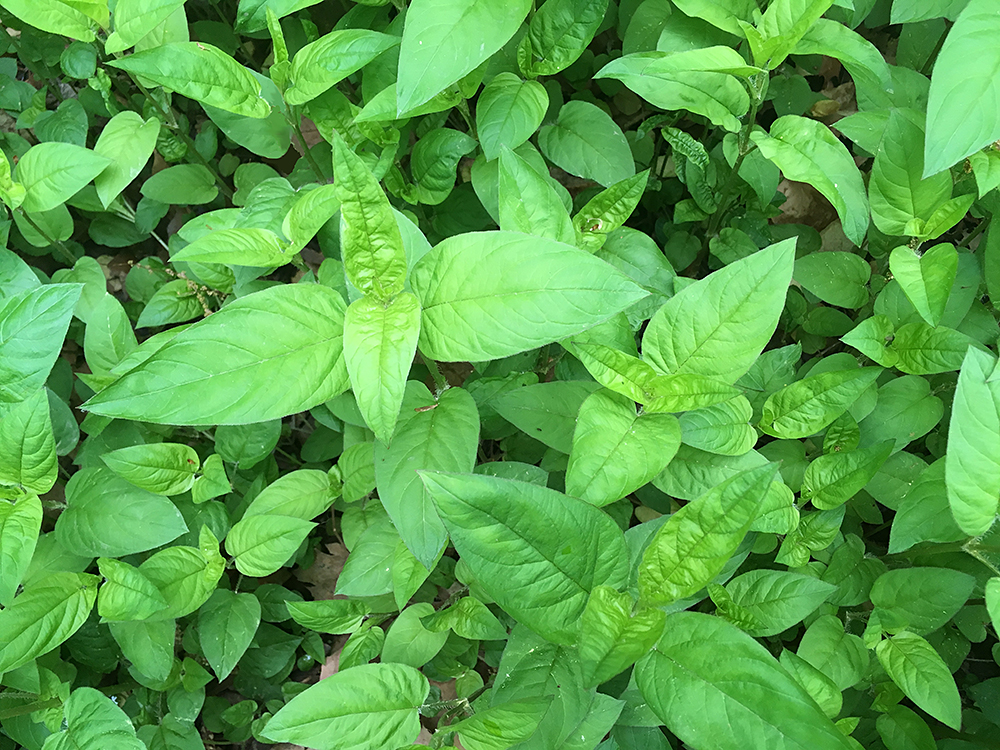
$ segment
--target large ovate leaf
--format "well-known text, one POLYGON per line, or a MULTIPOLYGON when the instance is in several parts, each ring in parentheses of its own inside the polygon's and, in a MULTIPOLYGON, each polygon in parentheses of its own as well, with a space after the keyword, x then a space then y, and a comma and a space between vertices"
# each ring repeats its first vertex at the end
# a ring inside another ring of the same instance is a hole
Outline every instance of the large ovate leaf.
POLYGON ((46 389, 40 388, 22 402, 14 406, 0 421, 0 485, 16 485, 30 492, 41 494, 48 492, 56 482, 57 471, 56 444, 50 416, 50 407, 46 389))
POLYGON ((408 9, 400 49, 397 86, 397 107, 400 114, 423 104, 470 72, 500 49, 513 35, 530 10, 529 0, 517 0, 513 3, 500 0, 416 0, 408 9))
POLYGON ((261 85, 249 70, 240 65, 231 57, 217 47, 199 42, 173 42, 131 55, 107 64, 147 79, 197 101, 236 114, 254 118, 266 118, 271 110, 270 106, 261 95, 261 85))
POLYGON ((32 26, 52 34, 62 35, 85 42, 93 41, 95 37, 93 26, 87 15, 62 0, 2 0, 0 6, 32 26))
POLYGON ((652 651, 637 664, 635 672, 637 684, 648 704, 669 729, 691 747, 725 750, 745 750, 747 736, 764 745, 792 750, 847 750, 852 747, 846 738, 823 713, 806 690, 786 671, 762 645, 736 627, 720 619, 698 612, 682 612, 668 615, 663 635, 652 651))
POLYGON ((335 291, 315 283, 275 286, 236 300, 218 312, 179 333, 150 357, 88 401, 84 407, 93 413, 164 424, 241 424, 261 422, 308 409, 335 396, 346 387, 346 373, 342 359, 344 300, 335 291))
POLYGON ((136 736, 136 730, 129 717, 116 702, 98 690, 90 687, 79 687, 72 692, 64 707, 67 728, 46 738, 42 750, 142 750, 145 746, 136 736))
POLYGON ((486 476, 420 472, 457 551, 476 576, 477 581, 510 615, 555 643, 572 643, 591 590, 599 584, 619 588, 627 579, 627 557, 623 535, 609 516, 593 506, 544 487, 486 476))
POLYGON ((633 613, 633 599, 627 594, 621 594, 606 586, 596 586, 593 591, 581 619, 580 641, 578 646, 585 684, 594 686, 604 683, 629 666, 646 653, 660 637, 665 620, 663 611, 653 608, 646 608, 633 613))
POLYGON ((366 65, 383 52, 399 44, 398 37, 365 29, 342 29, 336 30, 301 48, 292 59, 289 77, 292 86, 284 93, 289 104, 302 104, 315 98, 348 76, 366 65))
POLYGON ((42 505, 37 495, 27 495, 14 502, 0 501, 0 602, 5 606, 10 604, 30 564, 41 528, 42 516, 42 505))
POLYGON ((422 306, 420 349, 433 358, 446 361, 482 361, 519 353, 578 333, 604 321, 648 294, 625 276, 587 252, 552 240, 513 232, 482 232, 458 235, 440 243, 413 267, 411 285, 422 306))
POLYGON ((114 7, 114 31, 108 38, 105 44, 106 53, 121 52, 137 43, 185 4, 185 0, 118 0, 114 7))
POLYGON ((690 373, 704 375, 732 384, 749 369, 772 336, 782 310, 794 262, 794 240, 786 240, 729 265, 686 287, 664 304, 651 320, 643 336, 643 358, 662 374, 690 373))
POLYGON ((215 591, 199 612, 198 634, 202 651, 220 681, 225 679, 232 671, 249 646, 261 620, 261 605, 257 598, 248 592, 239 594, 223 589, 215 591))
POLYGON ((918 635, 905 631, 877 644, 875 649, 879 662, 896 685, 919 707, 945 724, 957 730, 961 723, 961 700, 953 677, 942 658, 927 641, 918 635))
POLYGON ((878 366, 826 372, 797 381, 769 396, 763 407, 763 413, 760 425, 766 433, 783 438, 800 438, 807 437, 823 429, 848 409, 875 381, 882 372, 878 366))
POLYGON ((924 158, 924 175, 933 175, 948 168, 983 147, 1000 138, 1000 125, 995 116, 995 103, 1000 95, 1000 50, 982 41, 1000 33, 1000 19, 991 0, 971 0, 949 31, 935 62, 927 106, 927 135, 924 158))
POLYGON ((274 742, 297 743, 321 750, 366 750, 383 747, 398 747, 416 739, 420 729, 418 709, 428 695, 429 685, 426 678, 414 668, 401 664, 365 664, 341 671, 298 694, 270 719, 264 734, 274 742))
POLYGON ((575 175, 593 180, 606 187, 635 175, 634 161, 624 134, 611 117, 595 105, 585 101, 570 101, 561 108, 556 123, 542 127, 538 134, 539 147, 544 155, 558 166, 575 175))
POLYGON ((156 444, 125 447, 105 454, 102 459, 116 474, 138 487, 160 495, 178 495, 192 488, 200 462, 197 452, 191 446, 175 443, 158 443, 156 444))
POLYGON ((477 130, 484 154, 491 160, 498 157, 502 145, 514 150, 526 141, 542 122, 548 103, 548 95, 543 86, 535 81, 523 81, 513 73, 503 72, 492 79, 484 88, 477 101, 476 112, 477 130))
POLYGON ((94 147, 94 153, 112 160, 94 180, 101 203, 106 207, 132 182, 146 164, 154 150, 161 125, 157 118, 144 119, 134 111, 126 110, 115 115, 104 127, 94 147))
POLYGON ((22 208, 32 213, 50 211, 70 198, 111 164, 110 160, 96 152, 68 143, 49 142, 38 144, 27 151, 18 163, 14 178, 22 184, 26 191, 22 208))

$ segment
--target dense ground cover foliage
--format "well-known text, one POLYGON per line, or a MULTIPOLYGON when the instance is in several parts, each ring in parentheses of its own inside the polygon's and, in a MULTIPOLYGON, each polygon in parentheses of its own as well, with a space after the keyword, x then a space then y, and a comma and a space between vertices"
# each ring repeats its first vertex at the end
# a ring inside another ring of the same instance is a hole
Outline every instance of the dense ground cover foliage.
POLYGON ((0 249, 0 750, 179 750, 286 743, 325 750, 393 750, 418 744, 474 750, 748 750, 971 750, 996 747, 1000 713, 1000 539, 994 525, 1000 493, 1000 371, 997 367, 1000 230, 1000 16, 996 0, 149 0, 0 0, 0 232, 8 249, 0 249))

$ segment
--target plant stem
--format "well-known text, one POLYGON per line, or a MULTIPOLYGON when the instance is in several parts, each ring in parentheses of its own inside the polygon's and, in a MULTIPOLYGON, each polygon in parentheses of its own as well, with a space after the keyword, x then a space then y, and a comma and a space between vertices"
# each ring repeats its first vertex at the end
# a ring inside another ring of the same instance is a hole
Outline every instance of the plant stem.
POLYGON ((960 247, 968 247, 972 240, 973 240, 985 231, 988 227, 991 221, 992 216, 988 216, 979 222, 979 224, 957 245, 960 247))
POLYGON ((436 361, 428 357, 418 350, 418 354, 422 361, 430 372, 436 387, 436 396, 450 387, 438 364, 436 361))
POLYGON ((299 112, 296 109, 294 116, 290 117, 286 115, 286 119, 293 129, 303 149, 303 154, 312 170, 321 184, 327 181, 310 147, 305 140, 301 126, 299 112))
POLYGON ((953 24, 952 21, 945 20, 946 27, 929 56, 927 60, 920 70, 921 75, 930 76, 933 66, 953 24))
POLYGON ((28 224, 54 247, 58 250, 64 262, 71 266, 75 265, 77 258, 68 247, 61 241, 53 238, 35 222, 23 208, 18 208, 17 211, 28 224))

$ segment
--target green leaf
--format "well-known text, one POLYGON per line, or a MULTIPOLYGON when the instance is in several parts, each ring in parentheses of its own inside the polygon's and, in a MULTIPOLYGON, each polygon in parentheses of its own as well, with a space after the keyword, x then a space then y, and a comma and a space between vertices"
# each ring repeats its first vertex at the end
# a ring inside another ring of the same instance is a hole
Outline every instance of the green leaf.
POLYGON ((176 621, 169 619, 150 621, 115 621, 108 623, 109 631, 118 645, 126 659, 132 663, 132 668, 155 682, 166 682, 169 678, 174 665, 174 643, 177 635, 176 621))
POLYGON ((38 144, 28 149, 17 165, 14 178, 23 185, 26 192, 22 206, 23 210, 34 213, 52 210, 73 196, 111 164, 111 160, 95 152, 70 143, 48 142, 38 144))
POLYGON ((246 424, 274 419, 309 409, 339 394, 346 386, 346 374, 342 362, 344 301, 333 289, 315 284, 280 285, 242 297, 176 335, 139 365, 85 403, 85 410, 109 416, 165 424, 246 424))
POLYGON ((49 402, 44 387, 12 408, 0 422, 0 485, 7 484, 16 485, 36 494, 43 494, 51 490, 56 481, 58 468, 56 456, 56 444, 51 423, 49 402))
POLYGON ((538 132, 538 145, 543 154, 554 163, 571 174, 593 180, 606 187, 635 175, 635 166, 630 148, 619 126, 605 112, 595 105, 585 101, 573 100, 562 106, 555 124, 543 126, 538 132))
POLYGON ((966 603, 976 586, 976 580, 968 574, 947 568, 921 567, 891 570, 881 575, 872 586, 870 597, 883 629, 891 632, 906 629, 918 635, 924 635, 934 632, 949 622, 966 603))
POLYGON ((787 179, 810 183, 834 205, 841 220, 844 233, 856 245, 861 245, 867 232, 869 221, 869 206, 862 177, 848 150, 833 134, 828 127, 817 121, 793 115, 778 118, 772 125, 769 136, 760 131, 751 132, 751 137, 765 157, 777 165, 787 179))
POLYGON ((119 477, 109 469, 95 467, 78 470, 66 484, 66 508, 60 515, 56 523, 56 535, 63 547, 79 555, 118 557, 144 551, 169 543, 188 530, 181 514, 168 499, 139 488, 119 477))
MULTIPOLYGON (((950 173, 942 173, 923 179, 923 167, 924 135, 920 126, 909 117, 898 110, 892 110, 876 156, 869 184, 869 191, 873 222, 879 230, 890 235, 911 234, 907 230, 908 223, 915 220, 927 221, 939 206, 951 198, 952 182, 950 173)), ((950 283, 944 290, 950 290, 950 283)))
POLYGON ((923 541, 947 543, 963 540, 967 536, 956 524, 950 509, 945 481, 945 459, 941 458, 923 470, 909 488, 898 507, 892 526, 889 549, 890 555, 902 552, 916 544, 923 541))
POLYGON ((200 610, 198 617, 198 633, 201 649, 220 682, 230 674, 251 643, 261 619, 261 605, 257 598, 248 592, 239 594, 223 589, 217 589, 200 610))
POLYGON ((664 304, 650 321, 643 336, 643 358, 662 374, 693 373, 732 383, 747 372, 772 336, 783 308, 793 266, 795 240, 785 240, 739 261, 734 262, 698 281, 688 285, 664 304))
POLYGON ((531 18, 526 39, 522 44, 528 45, 530 52, 529 72, 532 77, 543 75, 553 75, 565 69, 578 59, 590 43, 604 20, 609 5, 608 0, 557 0, 543 4, 531 18))
POLYGON ((629 54, 608 63, 595 74, 596 79, 611 78, 616 79, 654 106, 668 110, 686 110, 709 119, 714 124, 734 133, 740 130, 740 118, 749 110, 749 98, 743 86, 729 72, 719 72, 718 65, 739 65, 746 70, 746 64, 737 53, 738 62, 730 55, 736 50, 713 46, 708 53, 705 48, 671 54, 660 52, 642 52, 629 54), (721 55, 712 54, 723 49, 729 50, 721 55))
POLYGON ((423 618, 423 625, 433 632, 443 632, 449 629, 461 637, 476 640, 505 640, 508 635, 507 630, 490 610, 479 600, 471 596, 462 598, 453 605, 432 615, 423 618))
POLYGON ((215 230, 201 237, 172 255, 171 262, 187 262, 192 261, 271 268, 277 268, 293 261, 295 253, 270 230, 258 228, 232 228, 215 230))
POLYGON ((524 701, 512 701, 481 710, 466 719, 448 725, 448 731, 456 730, 464 748, 471 750, 503 750, 531 738, 550 706, 550 702, 546 699, 524 701))
MULTIPOLYGON (((831 679, 800 657, 786 649, 780 653, 779 662, 799 684, 803 686, 828 718, 835 719, 843 707, 843 695, 831 679)), ((837 721, 838 729, 842 729, 843 725, 837 721)))
POLYGON ((588 247, 597 240, 602 245, 607 234, 623 225, 636 208, 645 190, 649 175, 649 169, 612 185, 596 195, 573 216, 573 224, 583 242, 581 246, 588 247))
POLYGON ((300 196, 289 211, 282 223, 282 234, 289 239, 288 253, 299 253, 340 209, 340 202, 336 194, 336 187, 332 185, 323 185, 307 190, 300 190, 300 196))
POLYGON ((0 671, 7 672, 25 664, 59 646, 81 627, 87 619, 97 596, 99 577, 81 573, 55 572, 47 576, 13 599, 10 605, 0 612, 0 671))
POLYGON ((298 105, 308 102, 368 64, 382 53, 398 45, 401 41, 398 37, 365 29, 355 28, 335 30, 302 47, 292 59, 289 77, 291 85, 285 92, 285 97, 289 104, 298 105))
POLYGON ((411 382, 407 387, 408 396, 404 400, 404 408, 396 434, 388 446, 380 443, 375 445, 375 476, 381 501, 408 548, 424 567, 430 570, 447 540, 445 526, 438 516, 431 496, 418 475, 417 470, 456 472, 471 472, 474 465, 479 438, 479 420, 475 402, 466 390, 455 388, 445 390, 436 400, 422 384, 411 382))
POLYGON ((240 33, 261 31, 267 27, 267 15, 269 11, 275 15, 275 21, 297 11, 317 4, 321 0, 240 0, 236 16, 235 30, 240 33))
POLYGON ((638 573, 638 584, 641 600, 648 606, 662 606, 693 595, 714 579, 739 546, 759 512, 776 471, 772 464, 765 465, 742 472, 723 482, 674 513, 656 533, 643 554, 638 573))
POLYGON ((499 50, 516 32, 530 9, 528 0, 506 3, 501 0, 417 0, 408 7, 400 50, 397 85, 397 107, 400 115, 428 101, 444 89, 460 80, 499 50))
POLYGON ((829 454, 818 457, 809 464, 803 477, 802 492, 803 499, 809 499, 816 508, 823 510, 832 509, 846 502, 859 492, 871 479, 887 460, 894 446, 893 441, 886 441, 870 448, 829 454))
POLYGON ((272 109, 261 95, 261 85, 249 70, 240 65, 228 54, 214 46, 199 42, 172 42, 107 63, 107 64, 144 78, 194 100, 238 115, 261 119, 266 118, 272 109))
POLYGON ((878 660, 894 683, 919 707, 951 728, 958 730, 961 723, 961 700, 953 677, 941 657, 928 642, 918 635, 905 631, 877 644, 875 649, 878 660))
POLYGON ((134 485, 159 495, 179 495, 192 488, 200 462, 197 452, 188 445, 173 443, 156 443, 157 444, 131 446, 106 453, 101 458, 114 472, 134 485))
POLYGON ((656 372, 648 363, 619 350, 597 342, 574 341, 563 343, 581 361, 593 377, 604 387, 640 403, 645 403, 653 399, 647 388, 648 384, 658 377, 656 372))
POLYGON ((1000 621, 1000 577, 992 577, 987 582, 985 588, 985 600, 989 615, 995 629, 1000 621))
POLYGON ((415 296, 405 292, 385 304, 365 297, 348 306, 345 318, 344 343, 344 357, 359 408, 367 424, 381 442, 389 444, 395 429, 404 393, 406 378, 413 361, 420 329, 420 306, 415 296))
POLYGON ((295 696, 270 719, 263 734, 272 741, 306 745, 317 750, 366 750, 379 747, 398 747, 415 740, 420 730, 418 711, 429 693, 429 685, 426 678, 414 668, 400 664, 365 664, 342 670, 295 696))
POLYGON ((60 0, 1 0, 0 5, 23 21, 34 27, 53 34, 62 35, 85 42, 92 42, 95 38, 91 21, 83 12, 60 0))
POLYGON ((990 143, 1000 139, 1000 126, 995 117, 993 102, 1000 96, 1000 49, 982 45, 981 40, 998 34, 1000 23, 991 0, 970 0, 949 31, 934 64, 927 106, 927 134, 924 157, 924 175, 933 175, 946 169, 990 143))
POLYGON ((422 314, 420 349, 429 356, 440 361, 481 361, 495 359, 526 351, 578 333, 604 321, 648 294, 644 290, 591 254, 552 240, 511 232, 482 232, 458 235, 444 240, 416 263, 411 274, 411 287, 421 302, 422 314))
POLYGON ((637 664, 635 672, 636 681, 645 700, 670 731, 691 747, 716 748, 720 750, 740 750, 746 746, 747 731, 757 742, 770 747, 824 750, 846 750, 851 747, 847 739, 824 714, 804 688, 800 686, 763 646, 731 624, 703 613, 681 612, 668 615, 663 635, 652 651, 637 664))
POLYGON ((930 327, 939 325, 947 304, 957 274, 958 262, 958 253, 953 245, 942 243, 931 248, 921 255, 905 246, 896 247, 890 254, 890 268, 893 276, 899 283, 907 297, 930 327))
POLYGON ((960 529, 971 536, 983 534, 994 523, 1000 498, 1000 394, 995 378, 997 363, 992 355, 970 347, 963 363, 955 392, 948 434, 948 449, 945 471, 948 498, 954 518, 960 529))
POLYGON ((806 618, 834 593, 836 586, 810 576, 786 571, 770 570, 754 570, 736 577, 725 586, 734 602, 752 615, 758 624, 745 630, 754 637, 765 637, 779 634, 806 618))
POLYGON ((596 384, 585 381, 555 381, 547 383, 540 383, 512 389, 493 400, 493 407, 502 417, 522 431, 559 452, 568 454, 572 452, 574 431, 581 406, 588 397, 599 388, 596 384))
POLYGON ((110 54, 121 52, 133 46, 184 5, 185 0, 118 0, 114 7, 114 32, 108 36, 105 46, 106 52, 110 54))
POLYGON ((173 546, 155 553, 139 566, 139 571, 157 587, 168 603, 167 610, 157 613, 155 619, 170 619, 185 616, 195 611, 210 597, 225 569, 225 561, 218 549, 218 540, 207 526, 202 526, 199 535, 199 547, 173 546))
POLYGON ((85 329, 84 350, 86 359, 92 373, 100 375, 107 374, 138 346, 137 340, 130 321, 121 303, 110 294, 105 294, 90 315, 85 329))
POLYGON ((499 159, 499 224, 502 230, 520 232, 547 238, 568 244, 576 244, 576 233, 568 213, 550 183, 524 160, 508 148, 502 146, 499 159))
MULTIPOLYGON (((402 663, 419 669, 440 652, 448 638, 448 632, 434 632, 426 629, 420 619, 434 614, 434 606, 426 602, 420 602, 407 607, 399 614, 386 635, 380 657, 381 663, 402 663)), ((503 637, 507 636, 504 630, 503 637)))
POLYGON ((833 4, 833 0, 776 0, 769 4, 756 28, 752 30, 747 24, 743 26, 757 65, 772 70, 779 66, 807 32, 833 4))
POLYGON ((682 414, 679 418, 683 443, 699 449, 718 454, 738 456, 752 449, 758 438, 757 433, 749 423, 753 415, 753 410, 748 400, 741 394, 732 399, 682 414))
POLYGON ((332 505, 340 487, 333 486, 328 472, 315 469, 300 469, 283 475, 263 489, 253 500, 244 512, 243 519, 258 516, 285 516, 307 520, 312 519, 326 511, 332 505))
POLYGON ((651 413, 637 415, 634 403, 627 397, 602 389, 589 396, 583 403, 576 418, 576 424, 566 477, 566 493, 600 507, 619 500, 645 485, 663 470, 673 457, 682 440, 680 426, 674 415, 651 413))
POLYGON ((199 205, 212 202, 218 196, 218 189, 213 175, 209 169, 199 164, 178 164, 158 172, 144 182, 140 192, 144 197, 161 203, 173 205, 199 205))
POLYGON ((543 487, 485 476, 420 472, 422 479, 433 497, 439 513, 464 564, 472 571, 479 585, 510 615, 553 642, 568 644, 575 642, 575 632, 591 590, 599 584, 620 588, 627 579, 627 556, 621 531, 607 514, 588 504, 543 487), (504 553, 500 558, 494 552, 502 546, 504 553))
POLYGON ((45 750, 142 750, 146 747, 136 736, 136 731, 128 715, 111 699, 96 689, 88 687, 77 687, 72 693, 61 710, 65 712, 66 729, 47 738, 44 745, 45 750))
POLYGON ((768 434, 782 438, 804 438, 819 432, 847 410, 875 381, 884 370, 877 367, 865 367, 846 370, 836 370, 806 377, 787 386, 768 397, 764 405, 760 426, 768 434))
POLYGON ((915 712, 905 706, 897 705, 891 707, 887 712, 878 716, 876 723, 878 733, 889 750, 934 750, 937 746, 932 731, 924 720, 915 712))
POLYGON ((288 612, 295 621, 307 628, 321 633, 340 634, 355 632, 360 627, 363 619, 370 611, 368 604, 362 600, 337 599, 331 600, 294 602, 290 601, 286 602, 288 612))
POLYGON ((94 153, 111 161, 93 180, 103 207, 107 208, 112 202, 138 175, 153 153, 160 130, 160 121, 154 117, 145 120, 135 112, 128 110, 116 114, 104 127, 94 146, 94 153))
POLYGON ((832 679, 841 690, 851 687, 859 681, 868 668, 869 653, 860 637, 846 632, 842 621, 834 615, 823 615, 818 618, 808 627, 799 644, 797 654, 832 679))
POLYGON ((275 572, 288 562, 316 524, 297 518, 279 515, 257 515, 240 521, 230 531, 226 538, 226 550, 234 559, 237 569, 243 574, 255 577, 265 577, 275 572))
POLYGON ((97 603, 99 614, 103 621, 145 620, 166 609, 168 605, 166 600, 154 584, 136 568, 124 562, 110 558, 99 558, 98 565, 102 576, 106 579, 99 592, 97 603))
POLYGON ((860 308, 870 300, 867 285, 871 275, 871 268, 862 257, 850 252, 831 251, 810 254, 796 260, 793 274, 796 281, 804 288, 829 304, 851 309, 860 308))
POLYGON ((943 327, 932 327, 922 322, 906 323, 896 330, 889 351, 896 355, 895 367, 902 372, 915 375, 933 374, 959 370, 970 346, 975 346, 979 344, 968 336, 951 328, 943 327))
POLYGON ((892 101, 889 91, 893 89, 892 72, 878 47, 848 26, 830 19, 821 18, 811 26, 793 50, 793 54, 821 54, 838 59, 849 72, 856 86, 858 101, 863 103, 866 110, 878 107, 891 107, 892 101))
POLYGON ((668 375, 659 375, 649 381, 647 391, 647 412, 680 412, 703 408, 726 402, 740 395, 738 389, 719 380, 699 374, 683 373, 668 375))
POLYGON ((449 128, 435 128, 419 139, 412 149, 410 159, 410 172, 416 184, 416 198, 421 204, 436 205, 443 203, 451 193, 455 186, 457 166, 462 157, 477 149, 477 141, 461 131, 449 128))
POLYGON ((333 139, 335 187, 341 203, 341 253, 348 279, 361 291, 382 300, 387 300, 402 290, 406 267, 406 258, 401 234, 387 198, 370 170, 339 136, 333 139))
POLYGON ((650 650, 662 633, 666 617, 662 610, 647 608, 633 613, 633 599, 627 594, 621 594, 606 586, 595 586, 581 618, 581 629, 578 647, 583 669, 584 685, 591 687, 604 683, 630 666, 650 650))
POLYGON ((35 550, 41 527, 43 509, 40 501, 36 495, 26 495, 11 503, 5 500, 0 500, 0 602, 5 606, 9 605, 24 577, 35 550))
POLYGON ((497 159, 503 145, 513 150, 524 143, 541 124, 549 104, 549 97, 543 86, 535 81, 523 81, 515 74, 503 71, 493 78, 480 93, 476 107, 476 122, 478 135, 483 152, 488 160, 497 159))

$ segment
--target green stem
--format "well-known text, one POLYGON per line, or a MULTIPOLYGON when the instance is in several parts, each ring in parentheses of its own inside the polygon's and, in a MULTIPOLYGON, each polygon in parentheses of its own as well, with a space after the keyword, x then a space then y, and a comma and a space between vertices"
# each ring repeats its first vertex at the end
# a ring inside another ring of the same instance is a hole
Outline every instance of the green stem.
POLYGON ((326 182, 326 178, 316 160, 311 148, 306 141, 301 128, 301 119, 297 110, 296 110, 293 117, 286 116, 286 120, 289 122, 300 142, 303 150, 303 154, 312 170, 320 183, 326 182))
POLYGON ((921 75, 930 76, 933 66, 953 24, 951 21, 945 20, 946 27, 927 59, 920 71, 921 75))
POLYGON ((478 140, 477 130, 469 108, 467 100, 462 99, 457 106, 457 109, 468 127, 472 137, 478 140))
POLYGON ((988 227, 991 221, 992 216, 988 216, 980 221, 978 225, 959 243, 958 247, 968 247, 972 240, 973 240, 985 231, 988 227))
POLYGON ((436 361, 428 357, 418 350, 418 354, 429 371, 435 383, 437 394, 439 394, 449 387, 448 383, 436 361))
POLYGON ((23 715, 32 713, 36 711, 57 707, 63 704, 59 698, 51 698, 43 701, 35 701, 31 703, 3 710, 0 710, 0 720, 4 720, 23 715))
POLYGON ((61 241, 53 238, 35 222, 23 208, 18 208, 17 211, 28 224, 54 247, 58 250, 64 262, 71 266, 75 265, 77 258, 68 247, 61 241))

